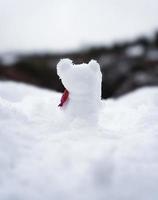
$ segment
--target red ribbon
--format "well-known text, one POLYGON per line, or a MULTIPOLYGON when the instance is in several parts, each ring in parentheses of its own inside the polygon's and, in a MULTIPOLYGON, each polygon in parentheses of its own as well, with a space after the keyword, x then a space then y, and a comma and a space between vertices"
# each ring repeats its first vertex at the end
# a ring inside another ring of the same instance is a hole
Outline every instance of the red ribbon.
POLYGON ((66 88, 61 98, 60 102, 61 103, 57 106, 62 107, 63 105, 67 100, 69 95, 69 92, 66 88))

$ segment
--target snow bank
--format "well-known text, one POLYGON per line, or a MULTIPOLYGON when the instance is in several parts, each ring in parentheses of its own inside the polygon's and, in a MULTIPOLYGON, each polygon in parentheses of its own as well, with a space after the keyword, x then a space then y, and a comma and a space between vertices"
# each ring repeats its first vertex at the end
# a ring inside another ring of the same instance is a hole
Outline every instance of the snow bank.
POLYGON ((98 200, 106 199, 115 200, 131 199, 140 200, 157 200, 158 196, 157 188, 158 178, 158 127, 157 123, 158 115, 158 88, 144 88, 116 100, 111 99, 102 102, 102 109, 98 126, 94 128, 88 127, 76 127, 73 123, 67 124, 63 120, 61 110, 57 107, 61 94, 49 91, 11 82, 4 82, 0 84, 0 186, 0 199, 5 200, 21 199, 26 200, 30 199, 39 200, 48 199, 63 200, 67 199, 98 200))

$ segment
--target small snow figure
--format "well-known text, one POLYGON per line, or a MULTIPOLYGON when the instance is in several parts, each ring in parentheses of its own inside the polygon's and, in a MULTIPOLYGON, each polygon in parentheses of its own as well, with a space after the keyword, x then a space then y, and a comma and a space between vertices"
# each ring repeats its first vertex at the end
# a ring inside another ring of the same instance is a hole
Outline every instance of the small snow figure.
POLYGON ((69 59, 61 59, 59 63, 57 65, 57 73, 59 76, 63 84, 66 89, 61 99, 61 101, 59 105, 63 111, 66 115, 66 118, 74 119, 78 119, 81 121, 93 123, 97 123, 98 119, 99 109, 101 105, 101 88, 102 76, 99 64, 94 60, 91 60, 88 64, 82 63, 84 64, 73 64, 71 60, 69 59))

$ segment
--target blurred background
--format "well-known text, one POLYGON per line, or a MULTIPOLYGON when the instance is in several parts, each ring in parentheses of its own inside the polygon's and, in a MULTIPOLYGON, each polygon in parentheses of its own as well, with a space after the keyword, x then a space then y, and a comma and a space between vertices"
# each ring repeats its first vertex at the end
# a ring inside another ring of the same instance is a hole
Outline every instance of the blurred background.
POLYGON ((100 63, 103 76, 102 98, 117 97, 140 87, 158 85, 158 0, 135 0, 131 1, 123 0, 10 0, 0 0, 0 81, 12 80, 26 83, 62 92, 64 89, 56 73, 56 65, 60 58, 68 58, 73 59, 74 63, 88 62, 92 59, 96 59, 100 63))

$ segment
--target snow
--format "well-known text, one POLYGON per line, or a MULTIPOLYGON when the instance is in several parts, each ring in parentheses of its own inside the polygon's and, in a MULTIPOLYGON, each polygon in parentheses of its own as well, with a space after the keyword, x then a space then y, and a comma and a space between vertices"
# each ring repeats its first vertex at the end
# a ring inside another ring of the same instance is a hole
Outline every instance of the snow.
POLYGON ((86 63, 80 64, 73 64, 71 59, 66 58, 68 59, 61 59, 59 63, 57 65, 57 72, 64 86, 69 92, 69 98, 65 105, 64 105, 62 109, 65 114, 65 118, 68 119, 69 117, 69 121, 75 120, 81 122, 81 121, 88 124, 92 124, 93 122, 94 126, 98 120, 98 114, 101 107, 101 90, 102 76, 100 68, 100 65, 95 60, 91 60, 87 65, 86 63))
POLYGON ((157 186, 158 180, 158 125, 157 121, 158 117, 158 87, 149 87, 140 89, 121 98, 102 101, 102 109, 100 115, 100 119, 97 127, 77 127, 72 123, 66 124, 62 117, 64 113, 57 106, 59 102, 61 94, 47 90, 36 88, 32 86, 11 82, 1 82, 0 85, 0 182, 0 199, 5 200, 26 200, 30 199, 39 200, 48 199, 62 200, 73 199, 82 200, 101 200, 105 199, 116 200, 132 199, 139 200, 157 200, 158 196, 157 186))
POLYGON ((2 53, 4 54, 0 54, 0 58, 3 65, 9 67, 7 66, 11 66, 15 64, 18 60, 18 59, 17 55, 16 55, 12 53, 2 53))
POLYGON ((144 50, 143 46, 139 45, 134 45, 136 46, 129 47, 127 48, 126 53, 128 56, 133 57, 142 56, 144 54, 144 50))
POLYGON ((153 48, 154 49, 149 50, 147 54, 147 59, 151 61, 157 61, 158 59, 158 50, 153 48))

